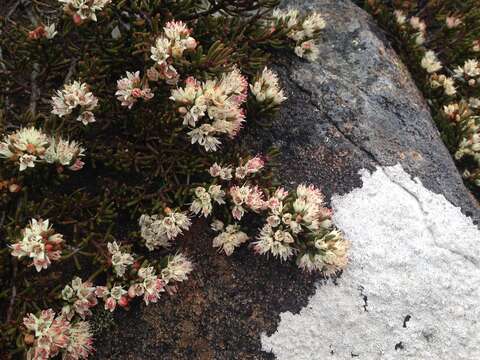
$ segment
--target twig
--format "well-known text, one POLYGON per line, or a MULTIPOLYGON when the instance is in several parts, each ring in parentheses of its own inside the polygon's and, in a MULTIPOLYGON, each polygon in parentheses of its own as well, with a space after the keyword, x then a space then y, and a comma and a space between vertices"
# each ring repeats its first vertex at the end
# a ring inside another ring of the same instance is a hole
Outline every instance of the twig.
POLYGON ((73 75, 76 65, 79 59, 80 58, 75 58, 73 59, 72 59, 66 76, 64 80, 64 84, 67 84, 70 80, 73 75))
POLYGON ((9 307, 7 311, 6 319, 6 323, 8 323, 11 319, 12 313, 13 315, 13 309, 17 293, 17 289, 15 284, 16 280, 18 266, 17 259, 13 258, 15 259, 12 259, 13 266, 12 277, 12 287, 10 300, 9 305, 9 307))
POLYGON ((29 108, 32 115, 35 116, 36 112, 37 102, 40 97, 40 90, 36 81, 40 70, 38 62, 33 64, 33 69, 31 75, 31 89, 30 106, 29 108))
POLYGON ((13 13, 14 13, 21 1, 22 0, 17 0, 12 7, 7 13, 5 19, 8 20, 13 13))
POLYGON ((223 0, 218 3, 213 2, 213 5, 208 9, 204 11, 193 14, 189 16, 183 17, 182 20, 187 21, 197 19, 200 17, 210 15, 220 10, 221 10, 224 5, 224 1, 223 0))

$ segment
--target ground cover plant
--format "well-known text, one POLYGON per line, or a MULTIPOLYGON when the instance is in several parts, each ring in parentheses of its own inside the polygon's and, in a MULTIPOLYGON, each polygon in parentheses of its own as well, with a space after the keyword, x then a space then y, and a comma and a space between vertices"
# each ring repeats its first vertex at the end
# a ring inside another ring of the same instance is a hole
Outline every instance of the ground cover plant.
POLYGON ((348 243, 331 222, 331 210, 326 208, 320 189, 303 184, 287 190, 275 181, 274 153, 252 154, 238 140, 245 126, 261 126, 275 120, 275 113, 286 99, 277 76, 270 68, 271 52, 290 51, 309 62, 319 56, 316 44, 326 23, 320 14, 276 9, 276 0, 203 1, 121 0, 16 0, 0 4, 0 80, 3 86, 0 92, 0 291, 0 358, 49 359, 57 356, 66 359, 86 359, 94 350, 91 321, 97 311, 125 311, 137 301, 153 303, 173 294, 194 268, 187 255, 177 251, 181 238, 197 217, 206 218, 212 227, 212 244, 222 256, 229 256, 240 246, 250 246, 254 253, 296 263, 302 270, 333 274, 346 266, 348 243), (253 218, 262 225, 258 230, 248 226, 253 218))
POLYGON ((433 1, 405 0, 382 1, 378 0, 358 1, 358 3, 371 12, 382 27, 387 30, 392 43, 404 61, 408 65, 414 79, 425 96, 432 111, 432 115, 440 130, 445 143, 456 161, 466 183, 479 200, 480 198, 480 48, 480 6, 477 0, 455 1, 437 0, 433 1))

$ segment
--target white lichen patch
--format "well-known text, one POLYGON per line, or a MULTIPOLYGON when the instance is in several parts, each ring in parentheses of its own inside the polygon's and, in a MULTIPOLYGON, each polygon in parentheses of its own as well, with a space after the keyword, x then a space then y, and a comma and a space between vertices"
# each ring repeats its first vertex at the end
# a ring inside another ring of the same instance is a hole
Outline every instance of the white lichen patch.
POLYGON ((480 232, 476 225, 441 195, 435 194, 423 187, 419 180, 414 180, 399 165, 392 167, 380 168, 371 174, 366 171, 362 172, 363 186, 343 196, 335 196, 332 202, 335 212, 334 220, 352 243, 351 263, 335 286, 331 283, 320 285, 307 306, 299 314, 283 313, 277 331, 271 336, 262 335, 263 349, 274 353, 279 360, 374 359, 480 359, 480 232))

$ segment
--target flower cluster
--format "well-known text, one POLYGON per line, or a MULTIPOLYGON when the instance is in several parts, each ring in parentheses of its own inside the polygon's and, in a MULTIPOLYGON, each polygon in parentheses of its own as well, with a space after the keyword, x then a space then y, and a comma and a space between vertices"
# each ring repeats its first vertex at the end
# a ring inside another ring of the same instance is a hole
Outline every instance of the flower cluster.
POLYGON ((146 247, 151 251, 161 247, 169 247, 171 240, 175 239, 178 235, 182 234, 184 230, 189 230, 191 223, 186 213, 176 212, 166 208, 165 211, 165 215, 154 215, 150 216, 145 214, 140 217, 139 222, 141 229, 141 235, 145 242, 146 247))
POLYGON ((245 213, 247 209, 249 209, 255 212, 258 212, 265 209, 267 205, 264 199, 264 195, 262 190, 257 186, 253 186, 246 184, 241 186, 235 185, 229 188, 229 194, 231 198, 234 205, 232 209, 232 214, 233 218, 237 220, 241 220, 245 213))
POLYGON ((161 270, 161 277, 167 286, 173 282, 182 282, 187 280, 187 276, 193 269, 193 264, 182 254, 180 253, 173 256, 169 256, 167 266, 161 270))
POLYGON ((196 48, 197 44, 196 40, 191 36, 191 30, 182 21, 170 21, 165 26, 163 30, 163 34, 156 39, 155 45, 151 47, 151 59, 157 63, 147 71, 147 75, 151 81, 157 81, 161 78, 170 84, 176 84, 179 76, 177 71, 172 64, 174 60, 181 58, 186 50, 193 50, 196 48))
POLYGON ((455 154, 455 158, 459 160, 465 156, 471 156, 480 168, 480 116, 470 116, 464 120, 461 125, 463 129, 462 134, 463 136, 459 144, 458 149, 455 154))
MULTIPOLYGON (((215 187, 215 192, 222 192, 221 200, 216 203, 220 205, 226 204, 231 213, 226 219, 235 219, 235 223, 225 225, 223 221, 216 219, 211 222, 211 229, 218 233, 213 240, 213 246, 229 256, 240 246, 250 239, 249 235, 241 229, 240 222, 248 211, 264 217, 266 221, 252 245, 257 254, 270 254, 282 260, 288 260, 295 256, 299 267, 306 271, 321 271, 328 275, 335 273, 347 266, 347 252, 349 244, 331 222, 332 211, 324 206, 324 198, 322 193, 312 185, 308 186, 300 185, 291 194, 280 186, 271 193, 260 186, 255 178, 265 166, 264 161, 259 155, 245 161, 240 160, 237 167, 230 165, 223 166, 215 163, 210 167, 209 172, 214 179, 223 181, 228 191, 223 191, 221 185, 213 184, 210 188, 215 187)), ((207 191, 205 187, 196 187, 190 211, 207 217, 213 213, 212 191, 207 191)))
POLYGON ((102 11, 106 5, 110 4, 112 0, 58 0, 59 2, 64 4, 64 10, 67 14, 72 16, 73 20, 77 25, 82 23, 83 21, 88 20, 97 21, 96 11, 102 11))
POLYGON ((30 128, 23 128, 10 135, 5 136, 3 141, 0 144, 0 157, 8 159, 14 162, 18 162, 20 171, 23 171, 29 167, 34 167, 36 161, 44 159, 46 149, 49 145, 49 140, 48 136, 39 130, 32 127, 30 128))
POLYGON ((280 88, 278 76, 276 74, 266 67, 265 67, 260 76, 256 80, 253 85, 250 85, 250 89, 255 98, 257 102, 263 105, 265 110, 277 107, 283 102, 287 99, 284 95, 283 90, 280 88))
POLYGON ((208 189, 201 187, 197 187, 194 192, 194 198, 190 207, 191 212, 197 215, 200 213, 205 217, 209 216, 211 214, 213 206, 213 201, 219 204, 225 204, 224 198, 225 196, 225 191, 222 190, 220 185, 211 185, 208 189))
POLYGON ((453 78, 447 76, 442 74, 441 75, 435 73, 431 75, 430 80, 430 86, 435 89, 436 88, 442 87, 444 90, 444 94, 448 96, 452 96, 456 94, 457 91, 455 86, 455 82, 453 78))
POLYGON ((61 255, 61 251, 63 247, 63 235, 56 233, 50 225, 48 220, 43 221, 41 220, 32 219, 30 223, 26 228, 22 230, 22 238, 11 246, 11 252, 12 256, 19 258, 27 257, 32 259, 32 263, 35 267, 38 273, 43 269, 47 269, 51 262, 59 259, 61 255))
POLYGON ((469 86, 474 86, 478 83, 480 75, 480 63, 475 59, 466 60, 463 66, 459 66, 454 70, 456 78, 461 79, 467 82, 469 86))
MULTIPOLYGON (((406 6, 399 10, 394 10, 392 5, 376 3, 372 5, 372 10, 380 17, 391 18, 391 11, 395 20, 400 36, 407 48, 409 57, 416 59, 420 58, 419 64, 415 63, 413 69, 419 66, 426 75, 426 82, 434 91, 427 91, 428 102, 432 108, 434 117, 438 122, 442 135, 462 170, 464 178, 472 184, 480 185, 480 130, 479 125, 480 95, 478 86, 480 81, 480 63, 476 53, 480 52, 480 41, 474 28, 465 26, 468 13, 460 11, 454 13, 450 12, 439 3, 430 3, 425 6, 434 17, 429 17, 424 11, 425 19, 415 16, 409 17, 406 11, 414 11, 413 7, 406 6), (425 20, 429 23, 429 34, 425 20), (459 37, 464 40, 458 41, 459 37)), ((422 82, 422 76, 416 79, 422 82)))
POLYGON ((98 99, 89 90, 89 86, 85 83, 80 83, 79 81, 75 81, 70 84, 65 84, 63 90, 56 90, 56 95, 52 97, 52 107, 53 105, 52 113, 62 117, 69 115, 75 110, 79 113, 76 120, 81 122, 85 125, 96 121, 92 111, 98 106, 98 99))
POLYGON ((76 313, 83 319, 92 315, 91 308, 97 305, 98 302, 95 293, 96 288, 90 281, 83 282, 81 278, 75 277, 71 282, 71 284, 65 286, 61 293, 62 299, 68 303, 62 307, 62 314, 70 321, 76 313))
POLYGON ((104 301, 104 306, 105 310, 112 312, 116 309, 117 304, 125 308, 128 304, 128 299, 126 295, 127 293, 123 286, 119 285, 115 285, 110 288, 106 286, 97 286, 95 290, 95 295, 100 298, 104 301))
POLYGON ((134 263, 134 258, 130 253, 126 252, 122 252, 119 245, 115 241, 112 243, 108 243, 107 248, 111 256, 111 263, 113 267, 114 271, 118 277, 123 277, 124 273, 125 275, 126 268, 134 263))
POLYGON ((127 76, 117 81, 117 88, 116 95, 122 106, 127 106, 130 110, 134 104, 141 98, 146 101, 151 99, 154 95, 148 85, 148 82, 142 82, 139 71, 133 73, 126 71, 127 76))
POLYGON ((248 235, 240 230, 240 226, 237 224, 229 225, 224 228, 223 222, 217 220, 212 223, 212 229, 215 231, 220 231, 220 234, 213 238, 213 247, 219 248, 219 251, 223 251, 229 257, 234 251, 234 250, 249 239, 248 235))
POLYGON ((18 163, 20 172, 29 168, 33 168, 37 162, 45 162, 51 164, 56 164, 62 168, 65 166, 74 171, 80 170, 85 164, 79 159, 85 155, 85 150, 76 141, 68 141, 58 137, 51 137, 47 135, 40 130, 31 127, 29 128, 22 128, 11 134, 5 136, 3 141, 0 142, 0 158, 4 158, 16 163, 18 163))
POLYGON ((424 56, 421 61, 421 66, 429 73, 433 73, 438 71, 442 69, 442 65, 441 63, 434 52, 430 50, 429 50, 427 51, 426 51, 424 56))
POLYGON ((149 266, 140 268, 138 272, 138 282, 133 283, 129 288, 127 293, 130 298, 133 298, 139 296, 143 296, 144 301, 147 306, 150 303, 156 303, 160 296, 160 292, 164 291, 165 283, 160 276, 158 277, 153 267, 149 266))
POLYGON ((298 266, 307 271, 322 271, 327 274, 332 274, 344 268, 347 263, 347 251, 349 244, 333 226, 331 220, 331 210, 324 207, 324 199, 322 193, 312 185, 308 186, 299 185, 294 193, 290 195, 282 188, 278 189, 268 201, 268 214, 267 221, 254 244, 255 251, 260 254, 270 253, 275 257, 285 260, 296 254, 298 266))
POLYGON ((45 153, 44 158, 47 163, 57 164, 59 166, 64 167, 68 167, 70 170, 77 171, 83 168, 84 162, 80 158, 85 155, 85 150, 80 144, 75 141, 71 141, 65 140, 61 138, 51 137, 50 140, 50 144, 45 153))
POLYGON ((62 316, 56 316, 52 309, 42 310, 39 316, 30 313, 24 318, 23 322, 28 332, 25 336, 24 340, 27 345, 31 346, 28 351, 26 358, 29 360, 46 360, 62 353, 62 359, 72 360, 85 359, 93 352, 93 341, 89 324, 84 321, 72 323, 62 316))
POLYGON ((33 40, 38 40, 42 38, 45 38, 49 40, 53 39, 58 33, 56 30, 56 26, 55 24, 52 24, 48 25, 41 25, 37 26, 34 30, 28 32, 28 39, 33 40))
POLYGON ((170 99, 174 101, 178 107, 178 111, 181 115, 183 119, 183 125, 188 126, 193 129, 187 134, 190 136, 192 145, 197 143, 205 148, 206 151, 217 151, 220 144, 217 136, 225 134, 232 138, 237 134, 245 120, 245 115, 241 106, 246 101, 248 85, 247 81, 237 68, 231 71, 222 75, 219 79, 209 80, 205 82, 200 82, 191 77, 187 78, 185 87, 172 90, 170 99))
POLYGON ((295 9, 281 10, 275 9, 272 15, 274 19, 273 28, 283 28, 286 26, 288 29, 288 37, 295 42, 295 46, 294 50, 297 56, 304 58, 310 61, 315 61, 319 55, 319 50, 315 42, 320 30, 324 29, 326 25, 324 18, 318 13, 314 12, 305 17, 301 17, 299 11, 295 9))

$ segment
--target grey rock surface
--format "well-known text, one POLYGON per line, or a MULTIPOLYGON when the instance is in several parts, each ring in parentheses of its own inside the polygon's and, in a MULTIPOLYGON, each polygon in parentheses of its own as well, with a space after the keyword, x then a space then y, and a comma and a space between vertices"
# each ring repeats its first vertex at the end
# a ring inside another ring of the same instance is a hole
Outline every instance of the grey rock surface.
MULTIPOLYGON (((359 169, 400 163, 409 174, 419 177, 428 189, 441 194, 477 221, 480 217, 478 205, 465 188, 450 156, 442 143, 424 102, 406 70, 390 47, 385 42, 368 15, 347 0, 289 1, 290 5, 306 9, 317 9, 325 14, 328 25, 324 33, 318 63, 311 64, 282 53, 276 66, 289 98, 278 119, 271 128, 246 127, 242 138, 257 151, 265 151, 273 145, 280 149, 281 181, 287 186, 305 182, 312 183, 322 188, 329 199, 333 193, 342 194, 362 185, 359 169)), ((274 359, 273 354, 262 351, 261 333, 274 334, 280 319, 280 313, 287 311, 298 312, 308 303, 308 299, 315 291, 315 278, 303 274, 293 265, 255 256, 245 247, 228 258, 217 254, 211 245, 212 234, 201 223, 183 241, 183 250, 192 258, 196 267, 191 279, 180 287, 177 297, 164 297, 158 305, 135 307, 129 311, 116 314, 118 325, 97 335, 97 359, 274 359)))
POLYGON ((271 131, 254 133, 255 143, 261 143, 264 148, 274 145, 280 148, 283 155, 281 162, 284 166, 282 173, 290 182, 306 181, 323 185, 327 193, 342 193, 351 188, 353 178, 358 179, 358 170, 378 165, 388 166, 400 163, 409 174, 419 177, 427 188, 443 195, 476 221, 480 220, 479 204, 465 187, 452 159, 444 145, 429 112, 428 106, 412 80, 409 72, 389 45, 369 15, 347 0, 287 1, 288 5, 306 10, 318 10, 325 15, 328 25, 324 31, 321 43, 319 60, 314 63, 303 62, 293 57, 281 57, 277 69, 283 79, 289 100, 282 111, 280 120, 271 131))

